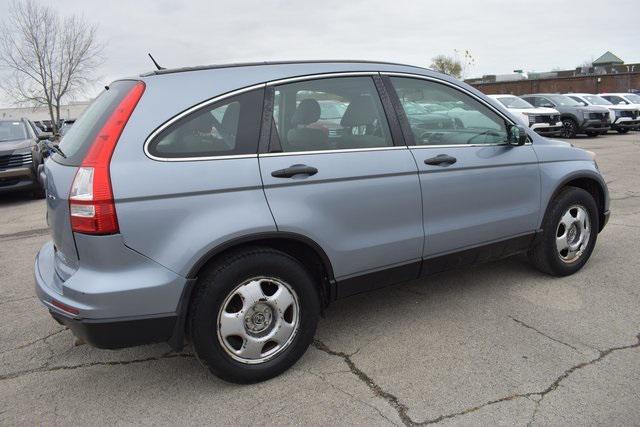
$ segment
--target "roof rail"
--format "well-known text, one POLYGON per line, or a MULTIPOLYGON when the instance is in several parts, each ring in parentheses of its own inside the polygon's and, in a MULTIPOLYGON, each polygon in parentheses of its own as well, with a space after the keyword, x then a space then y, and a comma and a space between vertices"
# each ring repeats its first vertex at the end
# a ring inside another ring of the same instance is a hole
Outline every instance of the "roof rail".
POLYGON ((413 68, 428 69, 426 68, 412 65, 397 63, 380 61, 360 60, 343 60, 308 60, 286 61, 275 61, 253 62, 237 63, 219 64, 198 66, 175 68, 171 68, 159 70, 155 70, 142 74, 141 77, 146 77, 150 76, 176 73, 194 71, 216 69, 253 66, 274 65, 299 64, 330 63, 361 63, 370 64, 391 65, 411 67, 413 68))

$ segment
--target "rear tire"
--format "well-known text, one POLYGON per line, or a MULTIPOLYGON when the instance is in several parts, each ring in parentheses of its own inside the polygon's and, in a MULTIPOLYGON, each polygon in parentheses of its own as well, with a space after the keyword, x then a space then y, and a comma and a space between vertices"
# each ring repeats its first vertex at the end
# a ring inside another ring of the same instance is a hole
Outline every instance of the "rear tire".
POLYGON ((563 128, 561 132, 561 136, 565 138, 575 138, 576 135, 578 130, 578 125, 576 121, 570 118, 564 118, 563 120, 562 118, 563 128))
POLYGON ((627 128, 618 128, 617 131, 619 134, 625 134, 629 132, 629 129, 627 128))
POLYGON ((259 382, 275 377, 289 368, 302 356, 313 340, 320 312, 320 300, 315 280, 299 262, 287 254, 273 249, 257 247, 230 254, 207 268, 199 277, 197 291, 190 305, 190 332, 197 357, 213 374, 226 381, 243 384, 259 382))
POLYGON ((583 189, 572 187, 565 187, 549 204, 542 226, 542 234, 529 252, 529 259, 538 270, 554 276, 566 276, 574 273, 581 269, 588 260, 592 252, 596 242, 599 229, 599 218, 597 205, 592 195, 583 189))

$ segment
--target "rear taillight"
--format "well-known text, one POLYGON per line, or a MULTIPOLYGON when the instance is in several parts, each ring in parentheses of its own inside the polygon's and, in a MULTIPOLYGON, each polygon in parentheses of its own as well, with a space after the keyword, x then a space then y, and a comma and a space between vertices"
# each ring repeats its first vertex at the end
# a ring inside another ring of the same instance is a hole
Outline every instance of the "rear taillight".
POLYGON ((113 234, 119 231, 109 170, 111 158, 119 138, 129 118, 136 106, 145 89, 144 82, 138 82, 120 102, 97 135, 93 143, 76 174, 70 191, 69 200, 71 223, 72 231, 87 234, 113 234))

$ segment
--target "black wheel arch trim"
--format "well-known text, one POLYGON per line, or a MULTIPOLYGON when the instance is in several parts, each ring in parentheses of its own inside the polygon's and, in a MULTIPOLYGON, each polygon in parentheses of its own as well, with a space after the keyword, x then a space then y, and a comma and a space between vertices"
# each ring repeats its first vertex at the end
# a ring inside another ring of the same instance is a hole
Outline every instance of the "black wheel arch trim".
POLYGON ((544 215, 540 219, 540 226, 542 225, 550 204, 560 192, 563 188, 567 187, 570 182, 580 179, 585 179, 593 181, 598 186, 603 198, 601 206, 596 199, 599 211, 599 231, 602 231, 606 222, 604 217, 609 210, 607 206, 608 191, 606 187, 606 183, 600 175, 594 172, 578 171, 565 176, 556 187, 547 201, 544 211, 544 215))
POLYGON ((304 235, 298 233, 281 231, 273 231, 271 232, 259 232, 241 236, 230 240, 207 251, 191 268, 186 277, 189 279, 195 279, 199 270, 207 263, 215 257, 225 251, 241 245, 245 245, 254 242, 273 239, 287 241, 285 240, 293 241, 307 245, 317 254, 323 265, 330 281, 334 281, 335 278, 330 260, 326 253, 319 244, 312 239, 304 235))
MULTIPOLYGON (((177 307, 177 315, 173 332, 168 342, 172 349, 178 352, 182 350, 184 346, 184 340, 186 333, 186 320, 189 309, 189 303, 193 289, 197 281, 197 274, 202 267, 219 255, 226 251, 236 247, 266 240, 272 240, 293 241, 304 244, 309 247, 316 253, 324 268, 329 282, 329 293, 335 293, 335 279, 331 263, 325 251, 312 239, 308 237, 297 233, 277 231, 271 232, 262 232, 249 234, 232 239, 207 251, 191 268, 187 276, 187 282, 184 288, 177 307)), ((330 299, 334 295, 328 295, 330 299)))

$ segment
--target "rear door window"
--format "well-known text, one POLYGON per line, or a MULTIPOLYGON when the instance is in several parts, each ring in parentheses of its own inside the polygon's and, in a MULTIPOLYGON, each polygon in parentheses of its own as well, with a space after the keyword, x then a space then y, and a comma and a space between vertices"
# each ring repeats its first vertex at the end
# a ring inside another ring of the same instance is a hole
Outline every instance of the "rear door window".
POLYGON ((297 152, 391 147, 393 143, 382 104, 373 81, 370 77, 338 77, 304 81, 282 85, 275 87, 274 123, 276 128, 272 130, 272 151, 276 151, 273 141, 279 141, 280 149, 285 152, 297 152))
POLYGON ((87 153, 98 133, 104 125, 109 117, 117 106, 137 82, 132 80, 115 81, 94 100, 64 136, 61 141, 59 146, 66 156, 66 159, 57 154, 52 155, 55 161, 62 164, 75 166, 79 166, 87 153))
POLYGON ((250 154, 257 153, 263 97, 263 88, 234 96, 225 99, 203 107, 182 118, 165 129, 152 140, 148 147, 149 154, 159 158, 195 158, 250 154))

